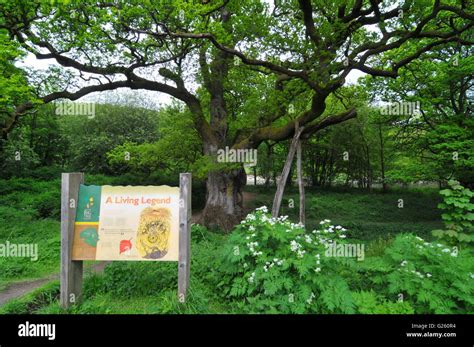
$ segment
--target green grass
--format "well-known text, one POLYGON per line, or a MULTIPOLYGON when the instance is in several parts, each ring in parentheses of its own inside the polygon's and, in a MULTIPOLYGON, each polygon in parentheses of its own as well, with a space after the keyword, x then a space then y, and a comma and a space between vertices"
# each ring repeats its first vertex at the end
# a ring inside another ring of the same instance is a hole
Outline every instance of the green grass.
POLYGON ((0 314, 22 314, 35 313, 43 307, 47 307, 49 305, 57 302, 59 298, 60 284, 58 280, 56 280, 48 283, 19 298, 12 300, 0 307, 0 314))
MULTIPOLYGON (((0 309, 0 313, 76 313, 80 314, 103 313, 125 314, 130 313, 239 313, 216 293, 215 283, 219 282, 217 271, 226 235, 210 232, 195 225, 192 235, 192 247, 191 282, 187 303, 181 305, 177 298, 177 266, 175 262, 115 262, 107 266, 103 274, 91 274, 85 278, 83 302, 66 311, 60 309, 58 301, 59 287, 55 281, 5 305, 0 309)), ((368 241, 367 256, 380 256, 398 232, 412 232, 426 238, 431 238, 431 230, 441 227, 440 212, 436 207, 440 200, 436 190, 410 191, 399 190, 384 194, 377 192, 369 193, 359 190, 323 190, 307 189, 306 201, 307 227, 313 228, 323 219, 331 219, 334 224, 339 224, 347 228, 349 237, 368 241), (403 199, 404 208, 398 208, 398 199, 403 199)), ((0 180, 0 242, 38 243, 40 257, 38 261, 32 263, 29 259, 11 258, 0 258, 0 289, 11 282, 42 277, 59 272, 59 257, 60 249, 59 196, 60 180, 38 181, 30 179, 15 179, 10 181, 0 180)), ((297 221, 299 200, 297 188, 286 189, 281 214, 288 214, 293 221, 297 221), (294 200, 294 208, 288 208, 289 198, 294 200)), ((257 194, 247 207, 271 206, 274 190, 260 187, 247 187, 249 191, 257 194)), ((89 184, 106 184, 115 183, 116 179, 100 176, 90 176, 85 180, 89 184)))
POLYGON ((3 308, 0 313, 23 313, 56 314, 70 313, 79 314, 119 314, 138 313, 142 314, 171 313, 175 314, 220 313, 233 313, 233 308, 228 306, 226 302, 220 298, 214 290, 216 262, 220 257, 221 248, 227 236, 209 232, 199 227, 193 227, 191 274, 191 281, 186 303, 179 303, 177 296, 177 264, 173 262, 115 262, 108 265, 103 274, 93 274, 85 277, 83 291, 83 302, 67 310, 61 309, 57 300, 58 291, 51 291, 51 287, 46 287, 44 292, 51 292, 47 296, 57 299, 48 300, 39 299, 37 293, 12 301, 3 308))
MULTIPOLYGON (((348 236, 355 239, 372 240, 389 237, 402 232, 413 232, 427 239, 432 239, 431 231, 442 227, 440 212, 436 205, 441 201, 437 190, 429 189, 416 191, 406 190, 393 191, 385 194, 378 191, 370 192, 354 189, 345 190, 341 189, 326 190, 322 189, 306 189, 306 226, 312 230, 322 219, 330 219, 332 223, 341 225, 349 230, 348 236), (398 207, 399 199, 403 199, 403 208, 398 207)), ((285 190, 280 214, 289 215, 292 220, 297 220, 299 212, 299 197, 297 188, 292 187, 285 190), (293 199, 294 207, 290 208, 290 199, 293 199)), ((255 208, 263 205, 272 206, 274 189, 268 189, 249 187, 249 190, 258 194, 257 198, 248 207, 255 208)))
POLYGON ((31 258, 9 257, 0 257, 0 287, 4 287, 8 283, 44 277, 59 270, 60 240, 60 221, 48 218, 44 219, 38 217, 37 211, 27 207, 19 208, 8 206, 1 204, 0 211, 0 243, 4 244, 8 241, 17 244, 37 244, 38 258, 35 262, 31 258))
POLYGON ((59 229, 60 225, 59 219, 60 211, 60 180, 43 181, 21 178, 23 179, 0 180, 0 228, 0 243, 4 244, 8 241, 17 244, 37 244, 38 250, 38 258, 35 262, 29 258, 7 257, 0 257, 0 287, 5 287, 8 283, 41 278, 59 271, 60 237, 59 229))

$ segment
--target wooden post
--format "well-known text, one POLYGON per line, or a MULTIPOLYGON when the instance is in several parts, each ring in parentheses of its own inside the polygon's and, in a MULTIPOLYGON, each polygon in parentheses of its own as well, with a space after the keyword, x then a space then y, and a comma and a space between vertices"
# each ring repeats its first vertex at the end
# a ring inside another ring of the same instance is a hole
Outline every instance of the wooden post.
POLYGON ((72 247, 74 235, 74 229, 80 184, 84 182, 84 177, 83 173, 62 173, 61 194, 61 261, 60 284, 60 304, 62 308, 68 308, 72 305, 80 300, 82 292, 83 270, 83 261, 72 261, 72 247))
POLYGON ((278 217, 285 186, 288 176, 293 160, 299 138, 301 134, 305 127, 299 127, 297 121, 295 124, 295 133, 291 143, 289 151, 284 167, 282 171, 282 175, 277 185, 277 190, 274 199, 272 209, 272 218, 277 218, 278 217))
POLYGON ((305 225, 305 194, 303 177, 302 172, 302 152, 301 139, 298 140, 297 149, 297 177, 299 189, 300 204, 299 218, 299 222, 303 225, 305 225))
POLYGON ((180 173, 180 189, 179 212, 179 249, 178 272, 178 296, 179 302, 184 303, 186 299, 186 293, 189 286, 190 274, 190 248, 191 234, 190 223, 192 212, 191 205, 192 183, 192 175, 189 173, 180 173))

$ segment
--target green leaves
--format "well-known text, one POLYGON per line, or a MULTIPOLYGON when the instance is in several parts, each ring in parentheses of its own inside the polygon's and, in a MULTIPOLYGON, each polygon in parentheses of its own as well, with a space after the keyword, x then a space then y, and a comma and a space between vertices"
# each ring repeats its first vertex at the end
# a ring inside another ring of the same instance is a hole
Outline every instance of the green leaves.
POLYGON ((461 313, 472 312, 474 291, 472 284, 474 261, 468 248, 460 249, 442 243, 428 242, 413 234, 400 234, 389 244, 381 256, 370 256, 359 262, 349 258, 327 257, 321 237, 339 243, 340 239, 325 232, 331 225, 322 221, 321 228, 313 233, 307 233, 299 226, 281 219, 272 219, 265 212, 267 208, 263 207, 251 214, 239 225, 229 237, 218 272, 222 288, 231 288, 229 293, 224 289, 222 295, 238 302, 245 300, 246 304, 241 307, 244 312, 289 313, 306 313, 310 312, 325 313, 461 313))
POLYGON ((456 181, 452 180, 447 183, 450 185, 450 189, 441 190, 440 193, 444 198, 443 203, 439 203, 438 207, 446 211, 441 215, 447 229, 443 230, 432 230, 433 235, 449 244, 460 246, 469 244, 469 243, 474 241, 474 223, 472 222, 474 219, 474 203, 471 202, 474 195, 474 192, 462 186, 456 181))
POLYGON ((247 312, 286 313, 302 313, 315 312, 338 313, 354 313, 354 306, 350 294, 349 286, 341 275, 354 261, 325 258, 325 243, 331 241, 343 244, 343 228, 330 226, 329 221, 323 221, 319 229, 308 234, 300 225, 292 223, 284 216, 277 219, 270 218, 265 207, 261 207, 246 217, 231 234, 223 251, 222 264, 219 269, 222 279, 220 286, 230 288, 230 293, 224 290, 223 294, 237 300, 245 299, 248 304, 242 308, 247 312))
POLYGON ((388 286, 388 292, 393 296, 402 295, 403 301, 409 302, 415 309, 415 313, 462 313, 471 312, 474 307, 470 298, 474 295, 474 286, 472 286, 472 269, 474 269, 474 261, 471 255, 471 250, 466 248, 459 250, 455 247, 449 247, 443 244, 434 242, 427 242, 413 235, 399 235, 391 246, 387 250, 383 261, 392 265, 393 269, 386 277, 388 286))
POLYGON ((328 313, 333 313, 337 312, 346 313, 355 313, 353 298, 346 281, 340 277, 331 277, 326 279, 325 284, 321 292, 320 299, 328 309, 328 313))
POLYGON ((370 291, 361 291, 353 294, 353 296, 358 312, 365 314, 413 314, 414 310, 410 303, 405 301, 398 301, 394 302, 386 299, 382 296, 377 294, 372 290, 370 291))

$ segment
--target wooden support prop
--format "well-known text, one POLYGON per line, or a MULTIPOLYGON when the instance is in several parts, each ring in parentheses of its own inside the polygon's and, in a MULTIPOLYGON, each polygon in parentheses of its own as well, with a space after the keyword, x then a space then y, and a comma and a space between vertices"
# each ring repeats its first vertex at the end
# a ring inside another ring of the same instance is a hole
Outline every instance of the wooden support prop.
POLYGON ((178 273, 178 302, 185 303, 187 290, 189 286, 190 274, 190 251, 191 229, 191 223, 190 223, 192 212, 191 205, 192 183, 192 175, 189 173, 181 173, 180 178, 179 223, 180 230, 179 231, 179 250, 178 273))
POLYGON ((297 149, 297 177, 299 189, 300 204, 299 217, 299 222, 303 225, 305 225, 305 194, 303 177, 302 170, 302 150, 301 139, 298 140, 297 149))
POLYGON ((68 308, 79 301, 82 293, 83 271, 83 261, 72 261, 72 249, 74 234, 74 226, 78 201, 79 187, 84 181, 84 177, 83 173, 63 173, 61 187, 61 261, 60 284, 60 304, 62 308, 68 308))
POLYGON ((277 218, 278 217, 284 192, 285 185, 289 174, 299 140, 301 134, 305 127, 300 127, 296 121, 295 126, 295 133, 291 143, 289 151, 282 173, 281 177, 277 185, 277 190, 274 199, 272 209, 272 218, 277 218))

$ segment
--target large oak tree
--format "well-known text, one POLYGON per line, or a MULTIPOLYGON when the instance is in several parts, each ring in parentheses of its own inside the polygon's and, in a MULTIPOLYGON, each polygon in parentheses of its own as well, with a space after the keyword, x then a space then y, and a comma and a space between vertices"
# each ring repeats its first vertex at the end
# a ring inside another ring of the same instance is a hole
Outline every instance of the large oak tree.
MULTIPOLYGON (((90 93, 121 88, 144 89, 168 94, 186 104, 193 116, 193 124, 202 141, 204 154, 212 158, 220 148, 255 149, 264 141, 278 142, 293 137, 296 122, 304 127, 303 137, 308 137, 326 127, 343 122, 356 116, 358 110, 351 106, 341 113, 331 115, 326 109, 326 99, 344 86, 351 70, 359 70, 373 76, 396 78, 402 69, 436 47, 452 44, 471 45, 467 35, 472 29, 474 16, 464 1, 400 1, 360 0, 344 1, 296 0, 268 2, 256 0, 184 1, 124 1, 120 0, 72 1, 34 1, 20 0, 13 2, 1 0, 0 27, 25 50, 35 55, 37 59, 53 59, 66 70, 72 71, 56 90, 43 89, 36 97, 40 102, 47 103, 62 99, 76 100, 90 93), (384 59, 391 50, 396 60, 384 59)), ((215 224, 226 231, 239 220, 243 211, 241 195, 246 176, 241 166, 228 168, 217 166, 207 173, 207 199, 202 221, 207 225, 215 224)), ((38 105, 37 99, 16 105, 2 126, 2 135, 6 136, 19 117, 38 105)))

